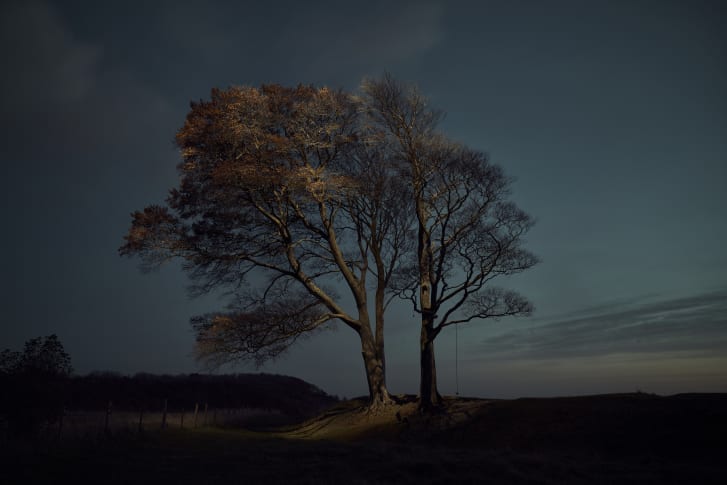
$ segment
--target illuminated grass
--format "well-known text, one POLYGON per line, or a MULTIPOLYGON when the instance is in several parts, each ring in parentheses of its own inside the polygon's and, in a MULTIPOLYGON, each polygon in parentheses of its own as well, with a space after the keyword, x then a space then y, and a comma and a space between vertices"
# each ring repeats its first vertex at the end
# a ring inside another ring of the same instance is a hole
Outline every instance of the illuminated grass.
POLYGON ((267 432, 236 429, 204 428, 114 434, 110 439, 78 440, 32 449, 8 448, 3 454, 4 483, 155 483, 193 484, 220 483, 308 483, 312 484, 425 483, 561 484, 600 483, 720 483, 727 470, 723 458, 724 447, 721 440, 727 425, 727 395, 677 396, 669 399, 646 395, 615 395, 556 399, 526 399, 510 401, 449 400, 449 413, 432 417, 420 416, 411 401, 377 414, 361 413, 360 403, 349 402, 298 426, 267 432))

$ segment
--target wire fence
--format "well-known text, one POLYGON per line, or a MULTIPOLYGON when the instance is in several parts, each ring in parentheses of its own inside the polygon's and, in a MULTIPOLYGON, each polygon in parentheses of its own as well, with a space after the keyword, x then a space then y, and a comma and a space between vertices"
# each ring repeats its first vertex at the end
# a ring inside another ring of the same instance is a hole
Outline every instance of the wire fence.
MULTIPOLYGON (((146 431, 172 429, 191 429, 203 427, 262 427, 288 423, 291 419, 277 409, 212 407, 207 403, 197 403, 193 408, 187 409, 171 408, 165 400, 164 408, 153 410, 141 408, 137 410, 125 409, 115 409, 111 400, 104 410, 75 410, 63 409, 55 416, 43 418, 32 424, 34 437, 45 440, 54 439, 58 440, 65 439, 95 437, 120 433, 142 433, 146 431)), ((0 415, 0 440, 7 441, 13 438, 14 418, 0 415)), ((30 426, 30 423, 21 423, 20 426, 30 426)))

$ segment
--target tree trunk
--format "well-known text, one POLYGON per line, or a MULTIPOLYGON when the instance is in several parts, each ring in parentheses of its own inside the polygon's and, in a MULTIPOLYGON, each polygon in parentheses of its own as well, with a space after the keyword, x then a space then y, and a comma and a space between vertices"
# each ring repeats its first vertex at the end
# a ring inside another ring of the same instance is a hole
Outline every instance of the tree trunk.
MULTIPOLYGON (((420 394, 419 411, 427 413, 433 411, 441 405, 441 397, 437 391, 436 378, 436 370, 434 354, 434 340, 436 336, 434 330, 435 310, 432 299, 437 297, 436 290, 433 286, 431 273, 433 260, 431 235, 426 225, 429 217, 429 212, 423 200, 418 198, 416 205, 417 217, 419 222, 418 235, 418 246, 417 250, 419 271, 419 298, 421 311, 420 358, 420 394)), ((422 182, 415 181, 415 186, 422 182)))
POLYGON ((362 355, 364 363, 369 391, 369 406, 370 410, 375 410, 392 402, 386 386, 386 381, 385 366, 383 354, 383 345, 378 345, 373 336, 368 326, 363 326, 360 334, 362 346, 362 355))
POLYGON ((437 389, 436 368, 434 350, 433 327, 432 323, 423 318, 420 340, 420 397, 419 410, 422 412, 430 412, 435 410, 441 406, 442 402, 442 398, 437 389))

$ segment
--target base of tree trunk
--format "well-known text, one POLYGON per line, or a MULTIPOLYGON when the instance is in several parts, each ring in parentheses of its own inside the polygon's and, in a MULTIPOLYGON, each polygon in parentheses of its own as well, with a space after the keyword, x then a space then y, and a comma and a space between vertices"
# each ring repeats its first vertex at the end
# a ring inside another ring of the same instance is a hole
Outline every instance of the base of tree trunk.
POLYGON ((418 411, 422 414, 440 414, 446 412, 446 408, 443 397, 437 392, 435 397, 428 399, 430 400, 422 399, 420 395, 418 402, 418 411))
POLYGON ((388 406, 395 404, 395 400, 389 395, 388 391, 383 391, 383 392, 371 399, 365 409, 365 412, 371 414, 376 414, 383 410, 388 406))

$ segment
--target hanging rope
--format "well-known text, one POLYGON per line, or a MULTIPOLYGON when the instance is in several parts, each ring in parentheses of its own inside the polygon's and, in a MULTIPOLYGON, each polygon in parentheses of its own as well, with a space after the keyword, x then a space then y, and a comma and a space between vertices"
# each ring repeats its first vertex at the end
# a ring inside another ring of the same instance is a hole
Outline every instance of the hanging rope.
POLYGON ((456 396, 459 396, 459 391, 458 368, 458 324, 455 324, 455 369, 456 391, 456 396))

